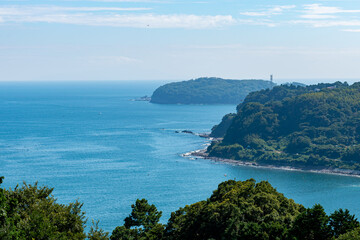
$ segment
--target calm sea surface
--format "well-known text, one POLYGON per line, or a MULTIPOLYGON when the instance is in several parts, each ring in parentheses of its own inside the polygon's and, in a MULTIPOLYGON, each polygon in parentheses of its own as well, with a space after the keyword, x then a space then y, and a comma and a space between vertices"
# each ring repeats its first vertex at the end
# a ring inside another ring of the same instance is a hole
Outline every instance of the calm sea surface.
POLYGON ((181 157, 180 154, 193 150, 203 148, 206 140, 193 135, 177 133, 174 131, 187 129, 197 132, 209 132, 212 126, 220 121, 224 114, 235 111, 235 105, 161 105, 128 100, 151 93, 162 82, 64 82, 48 83, 41 82, 19 83, 0 83, 0 174, 6 177, 3 187, 14 187, 24 181, 54 187, 54 194, 62 204, 78 199, 83 203, 88 219, 100 219, 100 226, 110 232, 117 226, 123 224, 123 219, 131 212, 131 205, 138 198, 146 198, 163 212, 162 222, 166 222, 171 212, 182 206, 207 198, 220 182, 229 179, 245 180, 252 177, 258 180, 267 180, 280 191, 297 202, 309 207, 316 203, 322 204, 328 213, 340 207, 347 208, 360 219, 360 178, 321 174, 254 168, 213 163, 207 160, 193 160, 181 157))

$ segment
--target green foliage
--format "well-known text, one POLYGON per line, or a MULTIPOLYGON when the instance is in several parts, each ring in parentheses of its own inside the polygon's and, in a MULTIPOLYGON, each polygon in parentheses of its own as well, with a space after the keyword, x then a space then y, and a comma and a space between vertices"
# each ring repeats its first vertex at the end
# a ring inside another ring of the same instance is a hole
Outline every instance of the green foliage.
MULTIPOLYGON (((5 194, 5 190, 1 188, 0 189, 0 239, 6 239, 8 235, 9 222, 7 210, 8 208, 7 200, 5 194)), ((2 184, 4 177, 0 177, 0 185, 2 184)))
POLYGON ((330 222, 329 224, 331 228, 332 234, 336 237, 349 231, 350 230, 357 228, 360 226, 358 221, 357 220, 354 215, 351 215, 348 209, 344 209, 346 210, 339 209, 334 212, 334 213, 330 215, 330 222))
POLYGON ((245 98, 244 103, 251 102, 258 102, 263 104, 268 102, 281 101, 287 98, 291 98, 302 94, 316 92, 320 91, 320 90, 334 87, 337 88, 347 86, 347 82, 343 84, 339 82, 333 83, 335 84, 322 83, 315 85, 305 86, 307 85, 291 84, 285 84, 280 86, 276 86, 271 89, 266 89, 258 91, 253 91, 245 98))
POLYGON ((291 224, 302 207, 291 200, 286 198, 275 190, 268 182, 261 182, 256 184, 254 180, 251 179, 243 182, 231 180, 221 183, 209 199, 181 208, 172 214, 169 220, 166 228, 165 239, 251 239, 285 239, 287 231, 291 224))
POLYGON ((343 157, 342 159, 347 162, 352 162, 360 159, 360 145, 355 145, 348 147, 344 153, 343 152, 343 157))
POLYGON ((213 154, 216 155, 220 155, 224 158, 229 158, 227 159, 235 158, 233 159, 237 158, 239 152, 243 152, 244 150, 244 148, 239 144, 235 144, 227 146, 219 146, 217 143, 213 142, 209 148, 209 150, 215 152, 215 151, 217 152, 213 154), (211 149, 213 150, 210 150, 211 149))
POLYGON ((341 235, 336 239, 339 240, 360 240, 360 227, 357 228, 351 231, 345 233, 341 235))
MULTIPOLYGON (((108 240, 181 240, 185 239, 198 240, 212 239, 227 240, 245 239, 254 240, 279 240, 284 239, 301 240, 314 239, 318 240, 343 239, 360 239, 360 229, 358 220, 346 210, 339 209, 328 217, 320 205, 307 209, 278 192, 266 181, 256 183, 254 179, 243 181, 231 180, 221 183, 207 200, 188 205, 172 213, 167 225, 159 224, 161 214, 154 205, 150 205, 145 199, 138 200, 133 204, 131 213, 125 220, 124 226, 119 226, 114 229, 111 236, 98 227, 98 221, 93 221, 90 230, 86 235, 84 229, 85 225, 84 214, 81 210, 82 204, 76 201, 67 205, 59 204, 51 194, 53 189, 45 187, 40 187, 36 184, 30 185, 24 183, 22 187, 17 187, 13 190, 7 190, 0 188, 0 211, 1 215, 0 238, 5 240, 28 239, 46 240, 50 239, 63 240, 71 239, 108 240)), ((4 178, 0 177, 0 185, 4 178)))
POLYGON ((96 221, 92 220, 92 225, 88 234, 87 233, 87 238, 90 240, 109 240, 109 233, 104 231, 105 230, 100 229, 98 225, 99 223, 99 221, 96 221))
POLYGON ((185 239, 198 240, 214 239, 225 240, 247 239, 252 240, 279 240, 283 239, 300 240, 327 240, 334 239, 344 233, 355 235, 351 232, 359 226, 359 222, 346 210, 339 209, 329 216, 324 211, 323 207, 319 204, 307 209, 278 192, 266 181, 256 183, 254 179, 243 181, 231 180, 221 183, 209 199, 183 207, 172 213, 164 230, 164 226, 153 221, 146 231, 142 228, 135 228, 143 225, 148 220, 142 220, 145 212, 157 212, 156 208, 145 200, 137 200, 135 205, 132 205, 131 221, 137 224, 127 224, 117 227, 113 232, 110 240, 146 240, 150 239, 165 240, 181 240, 185 239))
POLYGON ((292 136, 290 139, 290 141, 286 148, 287 151, 291 153, 295 153, 302 152, 311 146, 311 141, 309 137, 307 136, 302 136, 296 135, 298 136, 292 136))
POLYGON ((39 187, 37 183, 30 185, 24 183, 22 187, 17 187, 13 190, 9 190, 1 189, 0 198, 1 216, 2 214, 0 233, 1 239, 85 239, 84 226, 85 222, 84 217, 84 212, 81 210, 82 204, 76 201, 67 205, 57 203, 55 198, 51 194, 53 189, 45 187, 39 187))
POLYGON ((161 239, 163 235, 164 230, 164 226, 158 223, 161 217, 162 212, 157 211, 155 205, 150 205, 146 199, 137 199, 135 204, 132 205, 132 211, 130 215, 124 219, 124 226, 118 227, 114 230, 110 238, 112 240, 133 240, 131 239, 152 240, 161 239))
POLYGON ((295 239, 308 240, 326 240, 331 239, 330 227, 328 224, 329 218, 324 211, 323 206, 317 204, 310 208, 307 209, 299 215, 297 217, 290 231, 290 236, 295 239))
POLYGON ((275 84, 269 81, 259 80, 229 80, 218 78, 200 78, 198 79, 180 82, 169 83, 162 86, 155 90, 151 98, 151 102, 155 103, 172 104, 237 104, 242 101, 243 101, 246 96, 250 92, 268 88, 272 88, 275 84))
POLYGON ((138 240, 142 239, 142 235, 139 231, 138 229, 129 229, 123 226, 119 226, 114 229, 110 238, 112 240, 138 240))
POLYGON ((127 228, 143 226, 144 230, 146 231, 150 229, 155 225, 157 224, 162 214, 162 211, 158 212, 155 206, 156 205, 149 205, 146 199, 140 199, 142 200, 137 199, 135 204, 132 205, 132 211, 130 215, 124 220, 125 222, 124 226, 127 228))
MULTIPOLYGON (((290 166, 302 168, 308 168, 327 169, 332 168, 352 170, 360 170, 360 84, 356 83, 350 86, 346 83, 337 82, 333 84, 321 84, 303 87, 290 85, 277 86, 272 89, 263 90, 251 93, 245 98, 244 102, 238 105, 236 116, 232 116, 232 120, 221 142, 212 144, 208 149, 209 156, 234 159, 272 165, 290 166), (239 151, 229 151, 236 145, 239 151)), ((225 126, 225 122, 217 126, 225 126)), ((229 121, 225 117, 223 121, 229 121)))
MULTIPOLYGON (((24 183, 21 187, 16 186, 14 190, 11 189, 7 190, 0 187, 0 239, 9 240, 21 239, 22 240, 47 240, 49 239, 64 240, 70 239, 75 240, 82 240, 86 239, 97 240, 105 240, 109 239, 108 234, 98 227, 98 222, 94 222, 88 234, 85 233, 85 214, 81 209, 83 205, 77 201, 67 204, 58 204, 52 193, 52 188, 38 186, 38 182, 33 185, 24 183)), ((4 178, 0 176, 0 185, 4 178)))

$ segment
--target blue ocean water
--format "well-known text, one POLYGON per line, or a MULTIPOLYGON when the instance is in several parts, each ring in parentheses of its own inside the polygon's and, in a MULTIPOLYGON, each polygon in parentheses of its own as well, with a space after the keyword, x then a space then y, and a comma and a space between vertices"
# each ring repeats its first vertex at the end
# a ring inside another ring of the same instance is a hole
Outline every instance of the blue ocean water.
POLYGON ((235 105, 161 105, 129 100, 151 93, 161 82, 30 82, 0 83, 0 174, 6 177, 3 187, 14 187, 24 181, 54 187, 54 194, 60 203, 68 203, 77 199, 84 203, 84 209, 89 219, 100 220, 100 226, 110 232, 117 226, 123 224, 123 219, 131 212, 131 205, 138 198, 146 198, 163 212, 162 222, 166 222, 171 212, 185 205, 208 198, 220 182, 229 179, 244 180, 250 178, 258 180, 267 180, 282 193, 307 207, 317 203, 322 204, 329 213, 341 207, 347 208, 360 218, 360 207, 358 203, 360 196, 360 178, 292 171, 276 170, 227 165, 200 159, 196 160, 181 157, 180 154, 193 150, 203 148, 207 140, 193 135, 178 133, 174 131, 187 129, 197 132, 208 132, 214 124, 218 123, 224 114, 235 111, 235 105))

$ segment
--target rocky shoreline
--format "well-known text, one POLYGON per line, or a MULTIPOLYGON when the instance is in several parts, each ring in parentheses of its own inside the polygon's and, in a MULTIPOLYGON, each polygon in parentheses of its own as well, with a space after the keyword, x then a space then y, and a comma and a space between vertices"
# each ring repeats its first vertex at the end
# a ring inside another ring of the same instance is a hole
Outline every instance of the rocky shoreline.
MULTIPOLYGON (((282 170, 293 171, 310 172, 314 173, 331 174, 336 175, 356 177, 360 177, 360 171, 356 170, 350 170, 334 168, 333 169, 327 168, 314 169, 310 168, 305 168, 285 166, 268 165, 264 164, 260 164, 253 162, 247 162, 239 160, 229 159, 214 157, 210 157, 206 151, 207 147, 203 149, 201 149, 181 154, 182 157, 191 158, 195 158, 207 159, 215 162, 234 165, 235 166, 246 166, 260 168, 265 168, 282 170)), ((204 133, 200 134, 190 133, 204 138, 213 141, 217 139, 212 138, 207 134, 204 133)))

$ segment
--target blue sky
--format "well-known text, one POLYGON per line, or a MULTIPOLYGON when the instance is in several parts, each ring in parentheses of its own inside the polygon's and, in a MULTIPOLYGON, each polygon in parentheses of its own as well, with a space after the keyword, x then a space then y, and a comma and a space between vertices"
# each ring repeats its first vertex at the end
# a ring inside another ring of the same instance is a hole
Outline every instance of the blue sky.
POLYGON ((0 0, 0 81, 29 80, 182 80, 205 76, 212 76, 238 79, 267 78, 273 73, 276 79, 360 79, 360 0, 295 0, 291 1, 277 0, 194 0, 38 0, 0 0))

